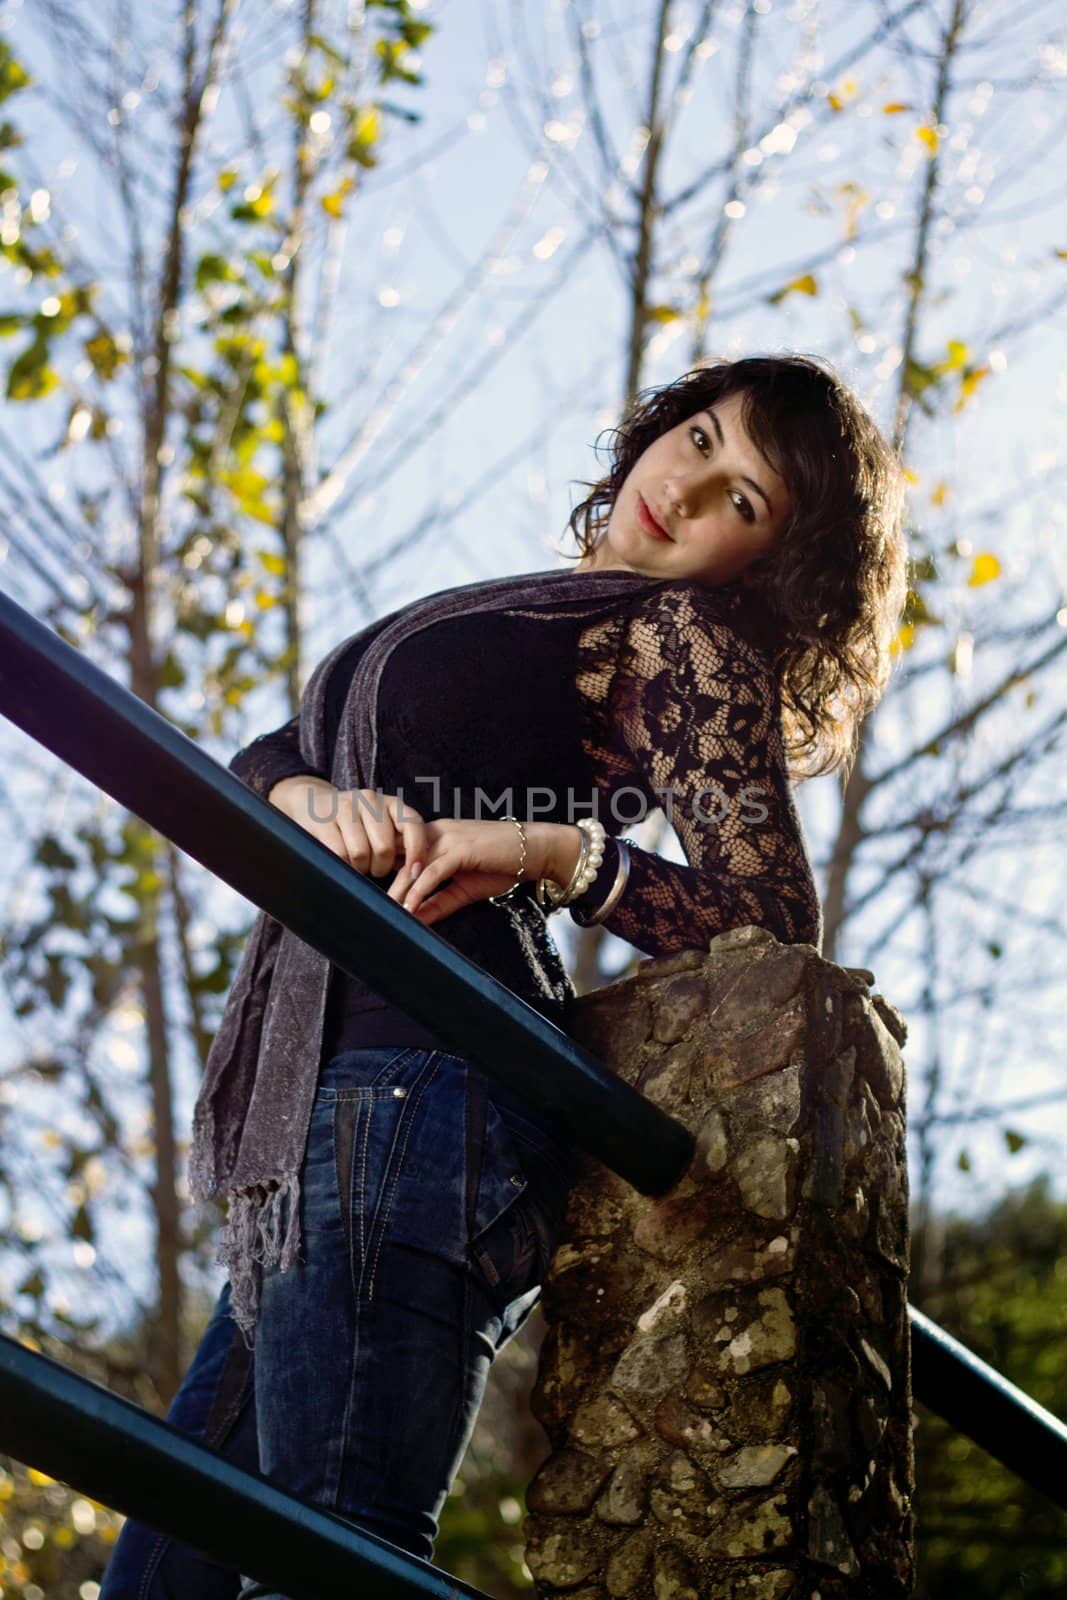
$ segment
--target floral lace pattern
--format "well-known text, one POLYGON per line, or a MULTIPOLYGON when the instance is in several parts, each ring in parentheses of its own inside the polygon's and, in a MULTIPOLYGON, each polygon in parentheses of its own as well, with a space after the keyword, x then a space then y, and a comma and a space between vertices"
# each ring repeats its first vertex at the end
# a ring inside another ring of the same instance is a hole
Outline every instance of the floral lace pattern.
MULTIPOLYGON (((639 790, 649 810, 660 805, 679 838, 687 866, 630 843, 630 875, 622 898, 601 925, 651 956, 706 946, 720 931, 752 923, 767 927, 783 942, 822 943, 821 910, 800 820, 788 778, 780 720, 778 686, 768 658, 739 608, 724 593, 688 583, 660 587, 626 614, 586 631, 579 689, 587 709, 586 753, 604 788, 614 797, 621 789, 639 790)), ((641 814, 635 804, 620 815, 641 814)))

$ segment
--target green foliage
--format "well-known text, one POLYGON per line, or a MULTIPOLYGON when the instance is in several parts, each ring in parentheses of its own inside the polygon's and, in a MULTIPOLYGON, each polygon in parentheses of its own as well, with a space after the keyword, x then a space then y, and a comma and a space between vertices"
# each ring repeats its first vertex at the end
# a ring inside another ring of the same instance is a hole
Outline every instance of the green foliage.
POLYGON ((494 1596, 496 1600, 519 1600, 532 1594, 533 1585, 524 1563, 523 1521, 525 1516, 525 1486, 470 1450, 442 1510, 434 1557, 435 1565, 494 1596))
MULTIPOLYGON (((1067 1204, 1052 1198, 1044 1176, 1024 1190, 1011 1193, 980 1219, 936 1219, 931 1231, 931 1247, 940 1254, 942 1278, 920 1308, 1039 1403, 1061 1418, 1067 1411, 1067 1204)), ((1058 1600, 1067 1590, 1067 1514, 926 1409, 917 1405, 916 1457, 919 1576, 915 1600, 1016 1600, 1058 1600)))
MULTIPOLYGON (((0 39, 0 103, 5 102, 14 94, 32 84, 34 80, 14 55, 10 47, 5 40, 0 39)), ((21 142, 9 131, 6 144, 21 142)), ((10 124, 4 123, 5 132, 10 130, 10 124)))

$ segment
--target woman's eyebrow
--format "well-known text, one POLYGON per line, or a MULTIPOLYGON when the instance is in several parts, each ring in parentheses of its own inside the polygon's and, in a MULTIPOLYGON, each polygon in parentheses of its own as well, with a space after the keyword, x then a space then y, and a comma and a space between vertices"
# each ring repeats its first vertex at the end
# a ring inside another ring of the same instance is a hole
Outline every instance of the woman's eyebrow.
MULTIPOLYGON (((769 497, 759 484, 749 477, 741 475, 741 480, 748 485, 761 496, 765 503, 769 514, 773 515, 773 509, 769 497)), ((712 422, 720 447, 724 447, 724 438, 718 417, 712 408, 708 407, 703 412, 712 422)))

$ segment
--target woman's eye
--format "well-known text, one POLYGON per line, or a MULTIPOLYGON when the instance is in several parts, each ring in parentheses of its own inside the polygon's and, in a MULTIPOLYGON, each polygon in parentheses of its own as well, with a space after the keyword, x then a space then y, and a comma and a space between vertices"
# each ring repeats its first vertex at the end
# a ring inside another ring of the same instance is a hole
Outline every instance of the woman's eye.
MULTIPOLYGON (((755 522, 755 514, 752 508, 743 495, 735 491, 736 497, 733 501, 735 507, 747 522, 755 522)), ((690 429, 690 436, 696 441, 697 435, 706 444, 708 440, 707 435, 701 427, 693 425, 690 429)), ((703 452, 703 445, 698 443, 697 448, 703 452)))

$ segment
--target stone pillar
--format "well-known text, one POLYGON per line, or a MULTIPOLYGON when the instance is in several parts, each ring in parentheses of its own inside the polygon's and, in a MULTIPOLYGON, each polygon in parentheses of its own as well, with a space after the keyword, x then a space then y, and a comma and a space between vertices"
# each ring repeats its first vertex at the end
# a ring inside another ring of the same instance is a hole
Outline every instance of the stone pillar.
POLYGON ((570 1600, 796 1600, 909 1596, 913 1579, 910 1345, 906 1310, 908 1227, 902 1018, 870 985, 874 975, 828 963, 810 945, 783 946, 766 930, 750 926, 720 935, 709 948, 646 961, 637 974, 580 999, 573 1033, 608 1066, 692 1130, 698 1143, 690 1170, 664 1198, 647 1198, 586 1156, 541 1301, 547 1327, 532 1404, 553 1448, 527 1490, 526 1557, 541 1598, 566 1593, 570 1600))

